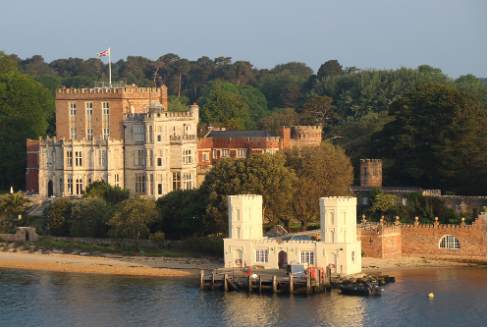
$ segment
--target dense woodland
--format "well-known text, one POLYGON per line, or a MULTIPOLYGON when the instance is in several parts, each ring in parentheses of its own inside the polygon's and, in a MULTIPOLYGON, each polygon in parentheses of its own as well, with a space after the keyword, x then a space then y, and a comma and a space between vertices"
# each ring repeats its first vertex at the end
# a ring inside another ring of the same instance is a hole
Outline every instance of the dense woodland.
MULTIPOLYGON (((194 62, 170 53, 153 60, 138 56, 131 56, 112 64, 112 80, 140 86, 168 86, 169 110, 176 111, 186 110, 188 104, 195 101, 201 108, 201 132, 207 124, 222 125, 230 129, 266 129, 275 133, 282 125, 319 124, 324 125, 324 139, 343 149, 353 165, 355 181, 357 185, 359 158, 382 158, 384 162, 384 185, 419 186, 425 188, 436 188, 463 195, 486 195, 486 82, 470 74, 453 79, 442 73, 441 69, 425 65, 414 68, 404 67, 394 70, 361 69, 354 67, 342 67, 337 60, 326 60, 316 73, 304 63, 294 62, 277 65, 270 69, 257 69, 248 61, 233 61, 230 57, 209 58, 204 56, 194 62)), ((96 57, 85 60, 79 58, 59 59, 46 63, 40 54, 26 59, 0 52, 0 189, 7 189, 12 185, 17 189, 25 189, 25 139, 55 134, 54 90, 64 85, 68 87, 92 87, 95 81, 108 81, 108 65, 96 57)))

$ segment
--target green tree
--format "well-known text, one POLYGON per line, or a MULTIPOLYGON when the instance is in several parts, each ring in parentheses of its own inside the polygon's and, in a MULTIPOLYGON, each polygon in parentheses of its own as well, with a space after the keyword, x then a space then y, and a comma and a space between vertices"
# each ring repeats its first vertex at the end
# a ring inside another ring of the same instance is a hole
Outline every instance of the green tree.
POLYGON ((173 112, 187 112, 189 109, 188 105, 189 101, 188 97, 184 96, 179 97, 172 95, 168 97, 168 111, 173 112))
POLYGON ((271 112, 271 114, 263 118, 258 122, 258 126, 260 129, 268 131, 279 135, 279 130, 285 126, 289 127, 297 125, 300 123, 300 117, 293 108, 283 108, 281 109, 276 109, 271 112))
POLYGON ((0 198, 0 217, 8 217, 13 215, 18 212, 23 210, 25 204, 31 201, 25 198, 25 193, 17 192, 18 193, 6 194, 0 198))
POLYGON ((70 237, 81 237, 102 238, 106 237, 108 231, 108 227, 106 223, 108 220, 108 215, 107 204, 103 199, 95 198, 84 198, 73 202, 71 215, 69 223, 70 237))
POLYGON ((333 99, 329 97, 316 96, 311 98, 298 109, 297 112, 302 115, 302 121, 305 123, 314 124, 318 124, 323 126, 335 124, 338 121, 339 117, 336 111, 336 106, 332 106, 333 99))
POLYGON ((320 79, 325 79, 328 77, 336 75, 342 75, 343 73, 342 64, 341 66, 337 60, 330 60, 321 65, 317 73, 317 78, 320 79))
POLYGON ((279 74, 283 75, 290 74, 294 75, 301 76, 308 79, 313 73, 313 70, 304 63, 298 62, 290 62, 283 64, 279 64, 277 65, 272 69, 270 71, 271 74, 279 74))
POLYGON ((2 75, 12 71, 17 71, 17 62, 10 57, 11 56, 6 55, 4 51, 0 51, 0 75, 2 75))
POLYGON ((391 194, 385 194, 381 193, 376 195, 370 209, 371 212, 379 214, 380 216, 385 214, 386 212, 394 207, 394 202, 396 198, 396 196, 391 194))
POLYGON ((140 240, 149 234, 149 225, 153 224, 158 215, 155 202, 137 197, 132 197, 116 205, 113 210, 113 216, 107 223, 111 228, 108 234, 113 238, 132 238, 135 244, 136 250, 139 251, 140 240))
POLYGON ((379 151, 379 155, 396 160, 393 169, 396 175, 391 179, 399 185, 419 185, 425 188, 437 188, 453 190, 460 194, 471 194, 480 195, 486 193, 486 112, 478 104, 478 100, 475 96, 438 83, 431 83, 418 87, 415 91, 396 101, 390 107, 390 115, 395 117, 395 120, 385 125, 382 131, 375 133, 371 139, 379 151))
POLYGON ((69 236, 69 223, 71 216, 71 210, 72 204, 70 198, 57 198, 51 205, 48 214, 48 221, 47 225, 49 229, 51 235, 56 236, 69 236))
POLYGON ((308 80, 308 78, 301 75, 295 75, 290 72, 284 71, 278 74, 268 74, 262 77, 258 82, 257 87, 265 96, 268 104, 268 108, 271 110, 275 108, 283 108, 287 106, 292 99, 295 104, 298 99, 301 99, 301 94, 303 94, 303 90, 308 80), (290 90, 294 84, 300 91, 300 96, 294 95, 297 97, 288 97, 286 89, 290 90))
POLYGON ((118 186, 113 186, 102 180, 92 182, 86 189, 85 193, 83 195, 84 198, 97 198, 102 199, 111 207, 125 200, 129 199, 130 191, 126 189, 123 189, 118 186))
POLYGON ((373 186, 369 194, 368 199, 368 204, 370 208, 372 207, 376 199, 377 194, 378 195, 382 195, 383 193, 381 187, 375 186, 373 186))

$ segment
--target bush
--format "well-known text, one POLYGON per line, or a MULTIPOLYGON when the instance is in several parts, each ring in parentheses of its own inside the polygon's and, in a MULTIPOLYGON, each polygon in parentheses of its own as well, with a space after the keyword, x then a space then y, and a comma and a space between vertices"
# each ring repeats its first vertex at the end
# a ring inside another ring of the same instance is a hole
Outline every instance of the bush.
POLYGON ((72 203, 69 198, 63 198, 59 199, 56 199, 51 206, 48 215, 48 227, 52 236, 69 236, 69 222, 71 215, 71 209, 72 203))
POLYGON ((106 223, 108 220, 108 215, 107 204, 103 199, 95 198, 85 198, 78 201, 74 201, 72 206, 71 217, 69 221, 69 231, 71 237, 81 237, 102 238, 106 236, 109 229, 106 223))
POLYGON ((48 219, 45 217, 39 217, 31 223, 31 227, 33 227, 36 229, 36 233, 41 236, 45 235, 44 234, 44 227, 46 227, 48 223, 48 219))
POLYGON ((197 238, 195 237, 187 239, 183 242, 183 247, 192 250, 196 252, 204 253, 207 255, 219 257, 223 257, 224 253, 224 244, 223 239, 216 236, 209 236, 207 237, 201 237, 197 238))

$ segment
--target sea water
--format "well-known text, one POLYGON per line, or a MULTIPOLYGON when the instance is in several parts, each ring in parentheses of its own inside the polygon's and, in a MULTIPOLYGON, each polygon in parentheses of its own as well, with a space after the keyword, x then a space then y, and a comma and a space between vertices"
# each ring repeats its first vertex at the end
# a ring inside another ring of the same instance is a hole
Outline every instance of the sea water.
POLYGON ((199 290, 199 280, 194 278, 153 277, 67 273, 31 270, 5 269, 0 268, 0 326, 487 326, 487 270, 480 268, 443 268, 406 270, 386 273, 396 277, 396 282, 383 286, 385 292, 380 296, 370 297, 343 295, 337 290, 313 295, 231 292, 199 290), (426 297, 432 291, 434 298, 426 297))

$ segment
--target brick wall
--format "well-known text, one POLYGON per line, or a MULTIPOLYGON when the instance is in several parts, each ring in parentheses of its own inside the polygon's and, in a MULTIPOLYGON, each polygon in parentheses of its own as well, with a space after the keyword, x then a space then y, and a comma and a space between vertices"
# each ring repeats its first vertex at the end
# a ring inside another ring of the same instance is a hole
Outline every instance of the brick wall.
POLYGON ((39 140, 26 139, 27 156, 26 179, 26 191, 30 191, 34 190, 37 194, 39 191, 38 183, 39 179, 39 140))
POLYGON ((398 227, 391 227, 380 225, 372 225, 369 226, 358 228, 358 238, 361 242, 361 249, 365 254, 366 257, 381 258, 392 258, 402 256, 402 248, 401 250, 402 240, 401 229, 398 227))

